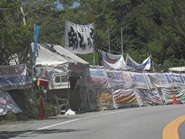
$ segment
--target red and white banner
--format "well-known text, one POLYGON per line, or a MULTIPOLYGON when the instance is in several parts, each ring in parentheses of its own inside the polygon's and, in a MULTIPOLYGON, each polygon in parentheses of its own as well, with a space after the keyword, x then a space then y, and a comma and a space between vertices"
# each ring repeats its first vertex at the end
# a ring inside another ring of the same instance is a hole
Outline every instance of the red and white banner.
POLYGON ((0 66, 0 86, 1 90, 8 90, 17 89, 21 89, 25 88, 30 87, 30 82, 31 84, 29 77, 27 73, 27 66, 25 64, 22 64, 18 65, 4 66, 0 66))
POLYGON ((118 90, 117 90, 113 92, 113 95, 115 108, 120 108, 126 106, 131 105, 133 104, 138 105, 137 98, 133 89, 125 90, 120 90, 122 89, 118 90))

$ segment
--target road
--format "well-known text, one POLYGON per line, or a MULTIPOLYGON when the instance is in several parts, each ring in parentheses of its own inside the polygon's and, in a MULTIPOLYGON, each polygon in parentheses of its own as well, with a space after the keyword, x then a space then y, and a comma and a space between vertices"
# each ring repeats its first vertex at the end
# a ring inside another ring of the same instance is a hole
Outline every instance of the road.
MULTIPOLYGON (((176 133, 173 131, 178 130, 179 135, 180 139, 184 139, 185 137, 184 129, 185 125, 184 121, 185 119, 185 104, 179 105, 173 105, 159 106, 143 107, 122 109, 112 110, 108 110, 96 112, 90 112, 82 114, 78 114, 73 116, 64 116, 52 118, 45 120, 30 121, 21 123, 17 123, 5 125, 0 125, 0 138, 19 139, 167 139, 164 136, 164 129, 169 123, 178 118, 181 117, 181 120, 179 124, 176 129, 172 128, 168 128, 168 133, 176 133)), ((174 121, 175 125, 178 122, 174 121)), ((179 139, 177 138, 170 138, 173 139, 179 139)))

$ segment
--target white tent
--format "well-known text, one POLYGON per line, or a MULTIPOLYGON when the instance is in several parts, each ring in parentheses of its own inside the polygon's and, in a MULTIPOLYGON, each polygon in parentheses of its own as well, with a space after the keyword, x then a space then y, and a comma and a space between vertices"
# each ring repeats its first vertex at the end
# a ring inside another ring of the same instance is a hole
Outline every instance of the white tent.
MULTIPOLYGON (((55 55, 54 53, 48 50, 39 44, 37 46, 36 62, 34 63, 37 65, 58 65, 67 63, 67 60, 63 57, 55 55)), ((32 42, 32 51, 34 46, 34 45, 32 42)))
POLYGON ((66 57, 67 61, 69 62, 78 63, 85 64, 89 64, 89 63, 79 57, 66 49, 59 45, 54 45, 54 49, 59 53, 61 54, 59 55, 64 55, 62 56, 66 57))
MULTIPOLYGON (((73 70, 76 72, 81 72, 81 69, 85 69, 89 67, 89 63, 82 59, 76 55, 67 50, 61 46, 57 45, 43 44, 45 45, 37 44, 36 59, 35 63, 37 72, 36 74, 38 78, 41 78, 45 76, 45 71, 47 71, 47 78, 49 81, 51 86, 48 88, 52 89, 57 87, 58 89, 61 88, 68 88, 68 82, 63 78, 68 78, 73 70), (78 71, 75 70, 75 69, 77 65, 78 69, 78 71), (56 82, 55 79, 60 79, 60 80, 56 82)), ((31 44, 32 48, 32 53, 34 49, 34 43, 31 44)))
POLYGON ((168 71, 173 72, 185 72, 185 67, 173 67, 168 69, 170 70, 168 71))
MULTIPOLYGON (((69 63, 74 63, 89 64, 89 63, 72 53, 61 46, 57 45, 48 45, 50 44, 42 45, 38 44, 37 48, 36 57, 36 63, 34 64, 39 65, 59 65, 69 63)), ((33 51, 34 44, 35 43, 30 44, 32 45, 32 49, 33 51)))

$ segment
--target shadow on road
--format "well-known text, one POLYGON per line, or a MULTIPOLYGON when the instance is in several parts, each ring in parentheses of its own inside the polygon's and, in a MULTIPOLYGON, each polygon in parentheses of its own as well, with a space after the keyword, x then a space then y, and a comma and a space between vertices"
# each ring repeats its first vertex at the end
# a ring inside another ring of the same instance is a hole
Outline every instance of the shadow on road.
POLYGON ((80 131, 82 130, 70 129, 47 129, 43 130, 33 130, 17 131, 1 131, 0 134, 0 139, 7 139, 19 136, 20 137, 26 137, 30 136, 28 137, 32 136, 32 133, 35 137, 36 134, 53 134, 58 133, 73 132, 80 131))

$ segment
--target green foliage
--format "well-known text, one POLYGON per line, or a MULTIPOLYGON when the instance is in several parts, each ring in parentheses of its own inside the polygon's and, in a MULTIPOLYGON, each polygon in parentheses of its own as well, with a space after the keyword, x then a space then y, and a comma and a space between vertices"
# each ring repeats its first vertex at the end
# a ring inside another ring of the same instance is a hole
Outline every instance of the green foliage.
POLYGON ((13 90, 9 91, 9 93, 16 103, 18 105, 22 111, 22 113, 15 114, 17 115, 17 119, 23 119, 21 120, 25 119, 23 120, 29 119, 33 119, 37 118, 38 114, 38 103, 36 101, 35 97, 32 93, 31 90, 13 90))
MULTIPOLYGON (((68 20, 77 24, 88 24, 94 22, 95 26, 94 44, 96 49, 100 49, 108 52, 109 46, 109 41, 110 41, 111 53, 117 54, 121 54, 121 45, 123 45, 124 57, 128 54, 137 62, 141 62, 150 55, 152 56, 152 63, 154 71, 167 71, 169 67, 184 66, 185 48, 185 23, 184 25, 185 18, 184 13, 185 1, 183 0, 133 0, 66 0, 68 1, 58 0, 58 4, 62 4, 63 8, 56 8, 59 6, 52 0, 46 0, 42 1, 34 0, 11 0, 13 1, 4 0, 0 2, 0 65, 8 65, 10 60, 14 58, 16 53, 21 64, 22 63, 31 64, 31 59, 29 55, 31 49, 30 44, 34 41, 33 34, 33 30, 34 24, 39 25, 41 29, 39 43, 45 44, 45 43, 65 45, 65 20, 68 20), (80 2, 80 6, 72 8, 72 5, 74 1, 80 2), (123 36, 121 37, 121 27, 123 36), (110 36, 110 40, 108 38, 108 33, 110 36), (123 40, 123 44, 121 44, 121 40, 123 40)), ((33 96, 31 90, 13 90, 9 92, 13 98, 24 113, 12 114, 9 115, 10 119, 17 120, 33 118, 37 118, 38 114, 38 104, 33 96)), ((85 55, 77 55, 88 62, 92 65, 98 65, 98 55, 97 52, 85 55)), ((54 106, 49 104, 48 103, 47 111, 49 112, 54 111, 54 106)))
POLYGON ((45 102, 44 105, 44 107, 45 113, 47 117, 52 116, 56 116, 57 114, 57 106, 53 104, 50 104, 45 102))
MULTIPOLYGON (((12 2, 4 1, 0 2, 1 9, 0 16, 2 20, 0 22, 0 33, 1 31, 0 39, 1 41, 0 46, 0 63, 7 64, 10 59, 12 59, 14 54, 18 53, 20 62, 30 64, 29 59, 27 56, 30 50, 30 43, 33 42, 33 28, 34 24, 39 25, 41 28, 39 42, 42 43, 58 44, 64 46, 65 24, 65 19, 78 24, 87 24, 95 22, 95 33, 94 37, 95 41, 94 43, 96 48, 108 51, 109 44, 108 35, 110 33, 110 40, 111 52, 115 54, 121 54, 121 29, 122 27, 123 38, 122 36, 124 53, 129 53, 137 61, 142 61, 142 58, 151 54, 155 63, 163 65, 167 59, 176 58, 179 62, 184 56, 185 50, 184 43, 184 37, 185 26, 184 22, 185 18, 184 13, 185 1, 181 0, 176 1, 174 0, 167 0, 163 1, 157 0, 139 0, 135 1, 131 0, 100 0, 102 1, 94 0, 95 1, 87 0, 80 0, 80 6, 71 9, 74 0, 66 1, 59 0, 58 4, 62 4, 64 8, 60 9, 57 8, 58 5, 51 0, 41 1, 34 0, 32 1, 23 0, 21 1, 10 1, 12 2), (23 17, 25 17, 26 25, 23 24, 23 17), (23 14, 20 10, 21 6, 23 9, 23 14)), ((91 56, 80 56, 92 64, 91 56)), ((174 64, 169 64, 169 67, 174 64)))
POLYGON ((14 122, 18 120, 17 119, 15 115, 16 114, 11 113, 7 113, 6 116, 6 121, 10 122, 14 122))
POLYGON ((84 59, 88 62, 89 62, 90 65, 95 65, 93 64, 98 65, 98 53, 96 52, 94 53, 82 55, 77 55, 81 58, 84 59), (94 64, 94 62, 95 62, 95 63, 94 64))

